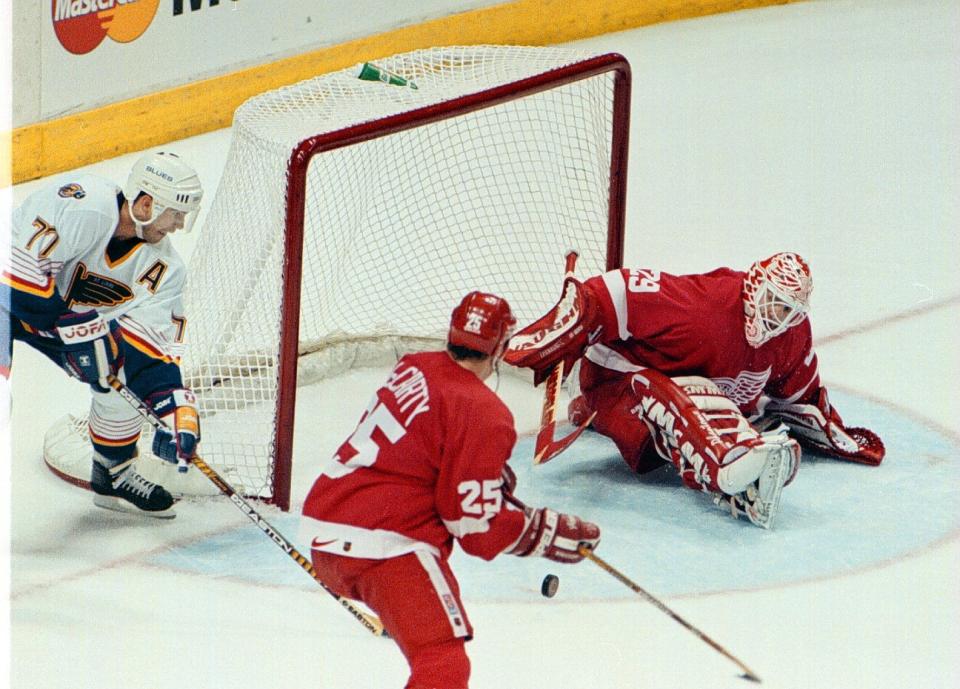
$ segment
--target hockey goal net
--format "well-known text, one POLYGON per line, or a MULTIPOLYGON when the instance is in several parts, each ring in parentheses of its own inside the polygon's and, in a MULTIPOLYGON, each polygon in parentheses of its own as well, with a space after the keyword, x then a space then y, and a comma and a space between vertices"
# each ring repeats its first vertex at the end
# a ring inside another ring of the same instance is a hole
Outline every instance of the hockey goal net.
POLYGON ((630 90, 629 65, 620 54, 597 55, 559 48, 477 46, 436 48, 399 55, 325 75, 257 96, 237 109, 226 167, 190 263, 186 302, 188 350, 183 363, 186 384, 199 394, 203 427, 202 456, 242 493, 289 508, 296 384, 442 343, 451 309, 468 290, 482 289, 506 296, 521 323, 537 317, 558 298, 558 267, 569 247, 579 250, 582 275, 621 265, 630 90))

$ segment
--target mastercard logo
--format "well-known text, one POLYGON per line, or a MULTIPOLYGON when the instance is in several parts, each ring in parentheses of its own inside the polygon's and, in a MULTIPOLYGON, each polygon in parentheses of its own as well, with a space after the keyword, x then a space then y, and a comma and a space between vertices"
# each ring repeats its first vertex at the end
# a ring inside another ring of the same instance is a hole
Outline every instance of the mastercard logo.
POLYGON ((92 52, 108 35, 112 40, 122 43, 131 42, 143 34, 151 23, 156 13, 160 0, 52 0, 52 19, 56 36, 65 49, 74 54, 80 55, 92 52))

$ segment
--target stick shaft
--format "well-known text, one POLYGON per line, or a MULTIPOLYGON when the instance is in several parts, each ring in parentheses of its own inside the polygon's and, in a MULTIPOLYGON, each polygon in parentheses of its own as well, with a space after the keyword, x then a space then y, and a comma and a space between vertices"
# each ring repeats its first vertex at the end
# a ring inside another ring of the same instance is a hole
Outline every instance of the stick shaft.
POLYGON ((713 648, 733 662, 742 670, 748 679, 759 682, 759 677, 741 661, 730 653, 722 646, 700 630, 688 622, 659 600, 634 582, 604 560, 599 557, 588 547, 581 545, 578 549, 583 556, 596 564, 608 573, 673 619, 713 648))
MULTIPOLYGON (((350 600, 338 595, 319 578, 310 561, 299 552, 296 547, 256 511, 237 491, 200 457, 195 457, 192 462, 212 483, 272 541, 306 572, 317 583, 346 609, 372 633, 378 636, 385 636, 385 629, 379 619, 355 607, 350 600)), ((120 380, 112 375, 108 379, 111 387, 127 401, 149 423, 157 430, 169 430, 164 421, 120 380)))

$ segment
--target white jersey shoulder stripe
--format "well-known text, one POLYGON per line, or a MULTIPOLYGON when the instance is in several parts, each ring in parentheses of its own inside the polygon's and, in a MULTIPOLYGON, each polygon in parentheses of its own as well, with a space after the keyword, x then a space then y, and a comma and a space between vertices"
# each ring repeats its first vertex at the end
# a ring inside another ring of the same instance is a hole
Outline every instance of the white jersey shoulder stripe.
POLYGON ((11 252, 9 266, 11 274, 19 278, 36 283, 43 283, 48 279, 48 275, 58 273, 62 265, 62 261, 52 261, 48 259, 37 259, 26 251, 18 247, 13 247, 11 252))
POLYGON ((443 520, 443 522, 448 531, 456 538, 461 538, 469 535, 488 532, 490 528, 489 522, 495 513, 490 512, 481 517, 462 517, 457 521, 443 520))
POLYGON ((619 340, 629 340, 630 334, 628 327, 628 315, 626 289, 626 284, 620 270, 606 272, 602 275, 602 279, 613 304, 616 316, 619 340))

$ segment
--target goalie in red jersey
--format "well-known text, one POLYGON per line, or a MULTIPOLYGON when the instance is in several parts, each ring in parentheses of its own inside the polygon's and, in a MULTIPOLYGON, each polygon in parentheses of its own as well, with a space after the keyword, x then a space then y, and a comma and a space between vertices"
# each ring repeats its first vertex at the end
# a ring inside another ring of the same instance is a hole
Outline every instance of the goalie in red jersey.
POLYGON ((581 282, 568 276, 562 299, 547 315, 515 334, 504 361, 533 369, 538 385, 561 360, 568 368, 580 359, 579 383, 582 394, 572 400, 567 414, 579 426, 593 414, 592 429, 612 439, 631 468, 643 474, 669 461, 677 468, 686 486, 715 494, 736 515, 744 512, 753 523, 769 529, 778 510, 782 488, 794 478, 800 464, 800 442, 837 457, 872 465, 880 464, 885 450, 879 438, 867 429, 847 427, 831 404, 820 380, 808 316, 812 281, 808 265, 795 253, 779 253, 753 264, 746 273, 722 267, 706 274, 674 275, 646 269, 618 269, 581 282))
POLYGON ((581 561, 580 544, 596 547, 601 530, 590 522, 546 508, 528 508, 513 495, 516 479, 506 464, 517 438, 510 410, 484 382, 496 369, 516 323, 506 300, 488 293, 470 292, 452 312, 446 350, 402 356, 385 384, 377 390, 357 427, 323 468, 305 501, 300 536, 311 548, 312 561, 320 579, 338 595, 363 601, 378 614, 390 636, 396 641, 412 669, 406 689, 467 689, 470 667, 464 644, 474 633, 462 605, 457 581, 448 563, 455 539, 466 553, 488 560, 500 554, 542 556, 565 564, 581 561))

